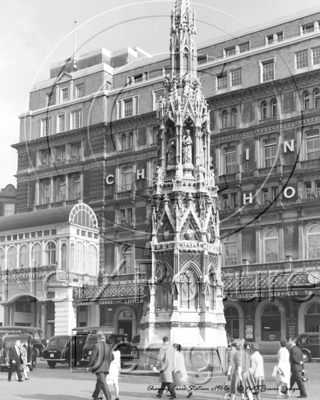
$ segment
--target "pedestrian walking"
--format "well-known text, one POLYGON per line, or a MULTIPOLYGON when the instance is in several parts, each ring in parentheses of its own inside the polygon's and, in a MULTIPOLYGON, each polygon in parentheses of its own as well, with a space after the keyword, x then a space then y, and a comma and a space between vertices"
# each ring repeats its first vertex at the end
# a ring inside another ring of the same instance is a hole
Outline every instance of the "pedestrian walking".
POLYGON ((112 349, 111 346, 105 343, 105 337, 102 332, 98 332, 97 336, 98 342, 94 347, 91 354, 88 365, 88 370, 90 370, 96 374, 96 386, 92 396, 94 400, 99 400, 99 394, 101 389, 107 400, 111 400, 111 394, 107 385, 106 381, 106 377, 108 373, 110 368, 110 364, 113 359, 112 349))
POLYGON ((297 383, 298 387, 300 391, 300 396, 297 397, 299 398, 306 398, 307 396, 306 390, 302 379, 302 371, 304 374, 304 368, 303 357, 301 349, 297 346, 296 345, 296 339, 291 339, 290 359, 291 369, 291 373, 292 373, 290 381, 290 389, 293 389, 294 384, 297 383))
POLYGON ((289 392, 290 384, 290 377, 291 373, 290 360, 290 355, 289 351, 287 347, 287 341, 284 337, 280 341, 280 348, 277 354, 278 363, 276 367, 276 384, 278 388, 278 397, 282 397, 286 398, 290 396, 290 390, 289 392))
MULTIPOLYGON (((226 358, 227 363, 226 368, 226 388, 229 388, 229 384, 232 378, 232 377, 234 370, 234 356, 237 351, 237 342, 235 341, 231 341, 233 342, 229 342, 229 345, 227 349, 226 358)), ((230 389, 226 389, 226 392, 223 398, 227 400, 231 395, 230 389)))
POLYGON ((21 368, 23 371, 25 380, 29 380, 28 373, 29 373, 28 360, 28 352, 27 343, 25 343, 20 347, 21 353, 21 357, 22 361, 21 368))
POLYGON ((20 348, 21 344, 21 340, 15 340, 15 345, 10 348, 8 354, 9 371, 8 374, 8 381, 11 382, 12 373, 15 371, 17 373, 18 377, 18 382, 23 382, 22 377, 21 371, 21 367, 22 361, 20 348))
POLYGON ((163 345, 160 350, 158 356, 158 363, 160 368, 160 374, 159 379, 161 383, 161 387, 158 392, 157 397, 161 398, 164 390, 167 387, 170 393, 170 399, 176 398, 176 394, 173 385, 173 378, 174 360, 175 356, 173 347, 170 345, 168 337, 164 336, 163 339, 163 345))
POLYGON ((252 343, 251 347, 252 353, 251 357, 250 358, 250 372, 253 376, 255 380, 255 387, 253 391, 254 392, 257 399, 258 400, 260 400, 260 393, 263 389, 263 386, 265 386, 265 382, 264 363, 263 358, 259 351, 259 345, 256 343, 252 343))
POLYGON ((110 365, 109 373, 106 378, 107 385, 108 384, 113 384, 115 389, 116 399, 114 400, 119 400, 119 384, 118 379, 119 381, 119 375, 121 367, 121 354, 119 350, 115 350, 114 352, 113 350, 113 356, 114 358, 110 365))
POLYGON ((180 344, 179 344, 174 343, 173 347, 175 351, 174 365, 173 374, 173 383, 174 387, 180 386, 184 387, 187 391, 188 393, 187 398, 190 398, 192 396, 192 392, 188 387, 188 376, 185 364, 183 353, 181 352, 182 348, 180 344))
POLYGON ((237 351, 234 356, 234 370, 231 383, 231 400, 235 400, 237 391, 241 388, 242 393, 242 397, 247 396, 249 400, 253 400, 253 397, 251 389, 256 385, 249 371, 250 365, 250 358, 248 352, 244 348, 244 340, 238 340, 237 343, 237 351))

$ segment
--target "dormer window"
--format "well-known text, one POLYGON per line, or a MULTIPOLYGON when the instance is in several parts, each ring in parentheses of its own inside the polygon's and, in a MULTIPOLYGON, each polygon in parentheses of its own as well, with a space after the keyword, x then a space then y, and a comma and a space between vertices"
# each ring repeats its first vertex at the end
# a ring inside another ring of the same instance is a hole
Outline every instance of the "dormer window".
POLYGON ((233 47, 232 47, 225 49, 225 57, 227 57, 232 56, 236 54, 236 49, 234 45, 233 47))
POLYGON ((64 102, 69 100, 69 88, 62 88, 61 91, 61 102, 64 102))

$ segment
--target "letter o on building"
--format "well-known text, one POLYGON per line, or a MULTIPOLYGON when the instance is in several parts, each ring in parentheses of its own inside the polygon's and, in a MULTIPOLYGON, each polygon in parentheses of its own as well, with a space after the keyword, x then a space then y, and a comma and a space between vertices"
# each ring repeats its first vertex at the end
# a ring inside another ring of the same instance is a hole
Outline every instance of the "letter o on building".
POLYGON ((284 196, 289 199, 293 197, 294 196, 296 192, 295 188, 291 187, 286 187, 284 191, 284 196))
POLYGON ((106 183, 109 185, 112 185, 114 182, 114 176, 112 175, 108 175, 106 179, 106 183))

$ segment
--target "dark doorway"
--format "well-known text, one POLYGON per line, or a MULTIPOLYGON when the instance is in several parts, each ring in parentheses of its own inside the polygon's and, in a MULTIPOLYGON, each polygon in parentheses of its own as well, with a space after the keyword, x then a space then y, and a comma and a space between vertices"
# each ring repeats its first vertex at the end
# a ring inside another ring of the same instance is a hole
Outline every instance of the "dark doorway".
POLYGON ((128 341, 131 341, 132 337, 132 321, 130 320, 119 320, 118 323, 118 333, 125 334, 127 334, 128 338, 128 341))

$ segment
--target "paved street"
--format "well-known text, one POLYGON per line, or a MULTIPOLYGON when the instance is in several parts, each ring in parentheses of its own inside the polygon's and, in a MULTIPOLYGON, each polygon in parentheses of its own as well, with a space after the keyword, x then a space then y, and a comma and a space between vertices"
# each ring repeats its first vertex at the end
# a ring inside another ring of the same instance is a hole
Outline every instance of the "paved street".
MULTIPOLYGON (((84 368, 71 372, 67 366, 58 366, 54 369, 49 369, 45 362, 38 361, 38 365, 30 375, 30 380, 20 383, 13 380, 10 384, 7 381, 7 373, 0 373, 0 400, 20 400, 24 399, 35 400, 76 400, 91 399, 92 392, 95 382, 95 378, 91 373, 87 373, 84 368)), ((123 375, 120 380, 120 400, 147 399, 154 399, 157 391, 152 389, 158 387, 158 378, 153 376, 131 376, 123 375)), ((224 376, 214 376, 209 383, 196 387, 192 398, 201 400, 212 399, 222 399, 224 391, 217 387, 224 384, 224 376)), ((307 364, 307 369, 310 380, 307 384, 308 398, 312 400, 319 400, 320 384, 320 363, 314 364, 307 364)), ((275 362, 265 362, 266 383, 269 390, 262 395, 262 399, 271 399, 276 397, 276 392, 273 390, 275 386, 271 376, 273 366, 275 362)), ((178 391, 178 398, 185 398, 186 395, 184 391, 178 391)), ((296 391, 292 396, 296 399, 300 392, 296 391)), ((113 387, 110 388, 114 398, 113 387)), ((168 398, 164 394, 163 399, 168 398)), ((240 395, 236 398, 240 399, 240 395)))

